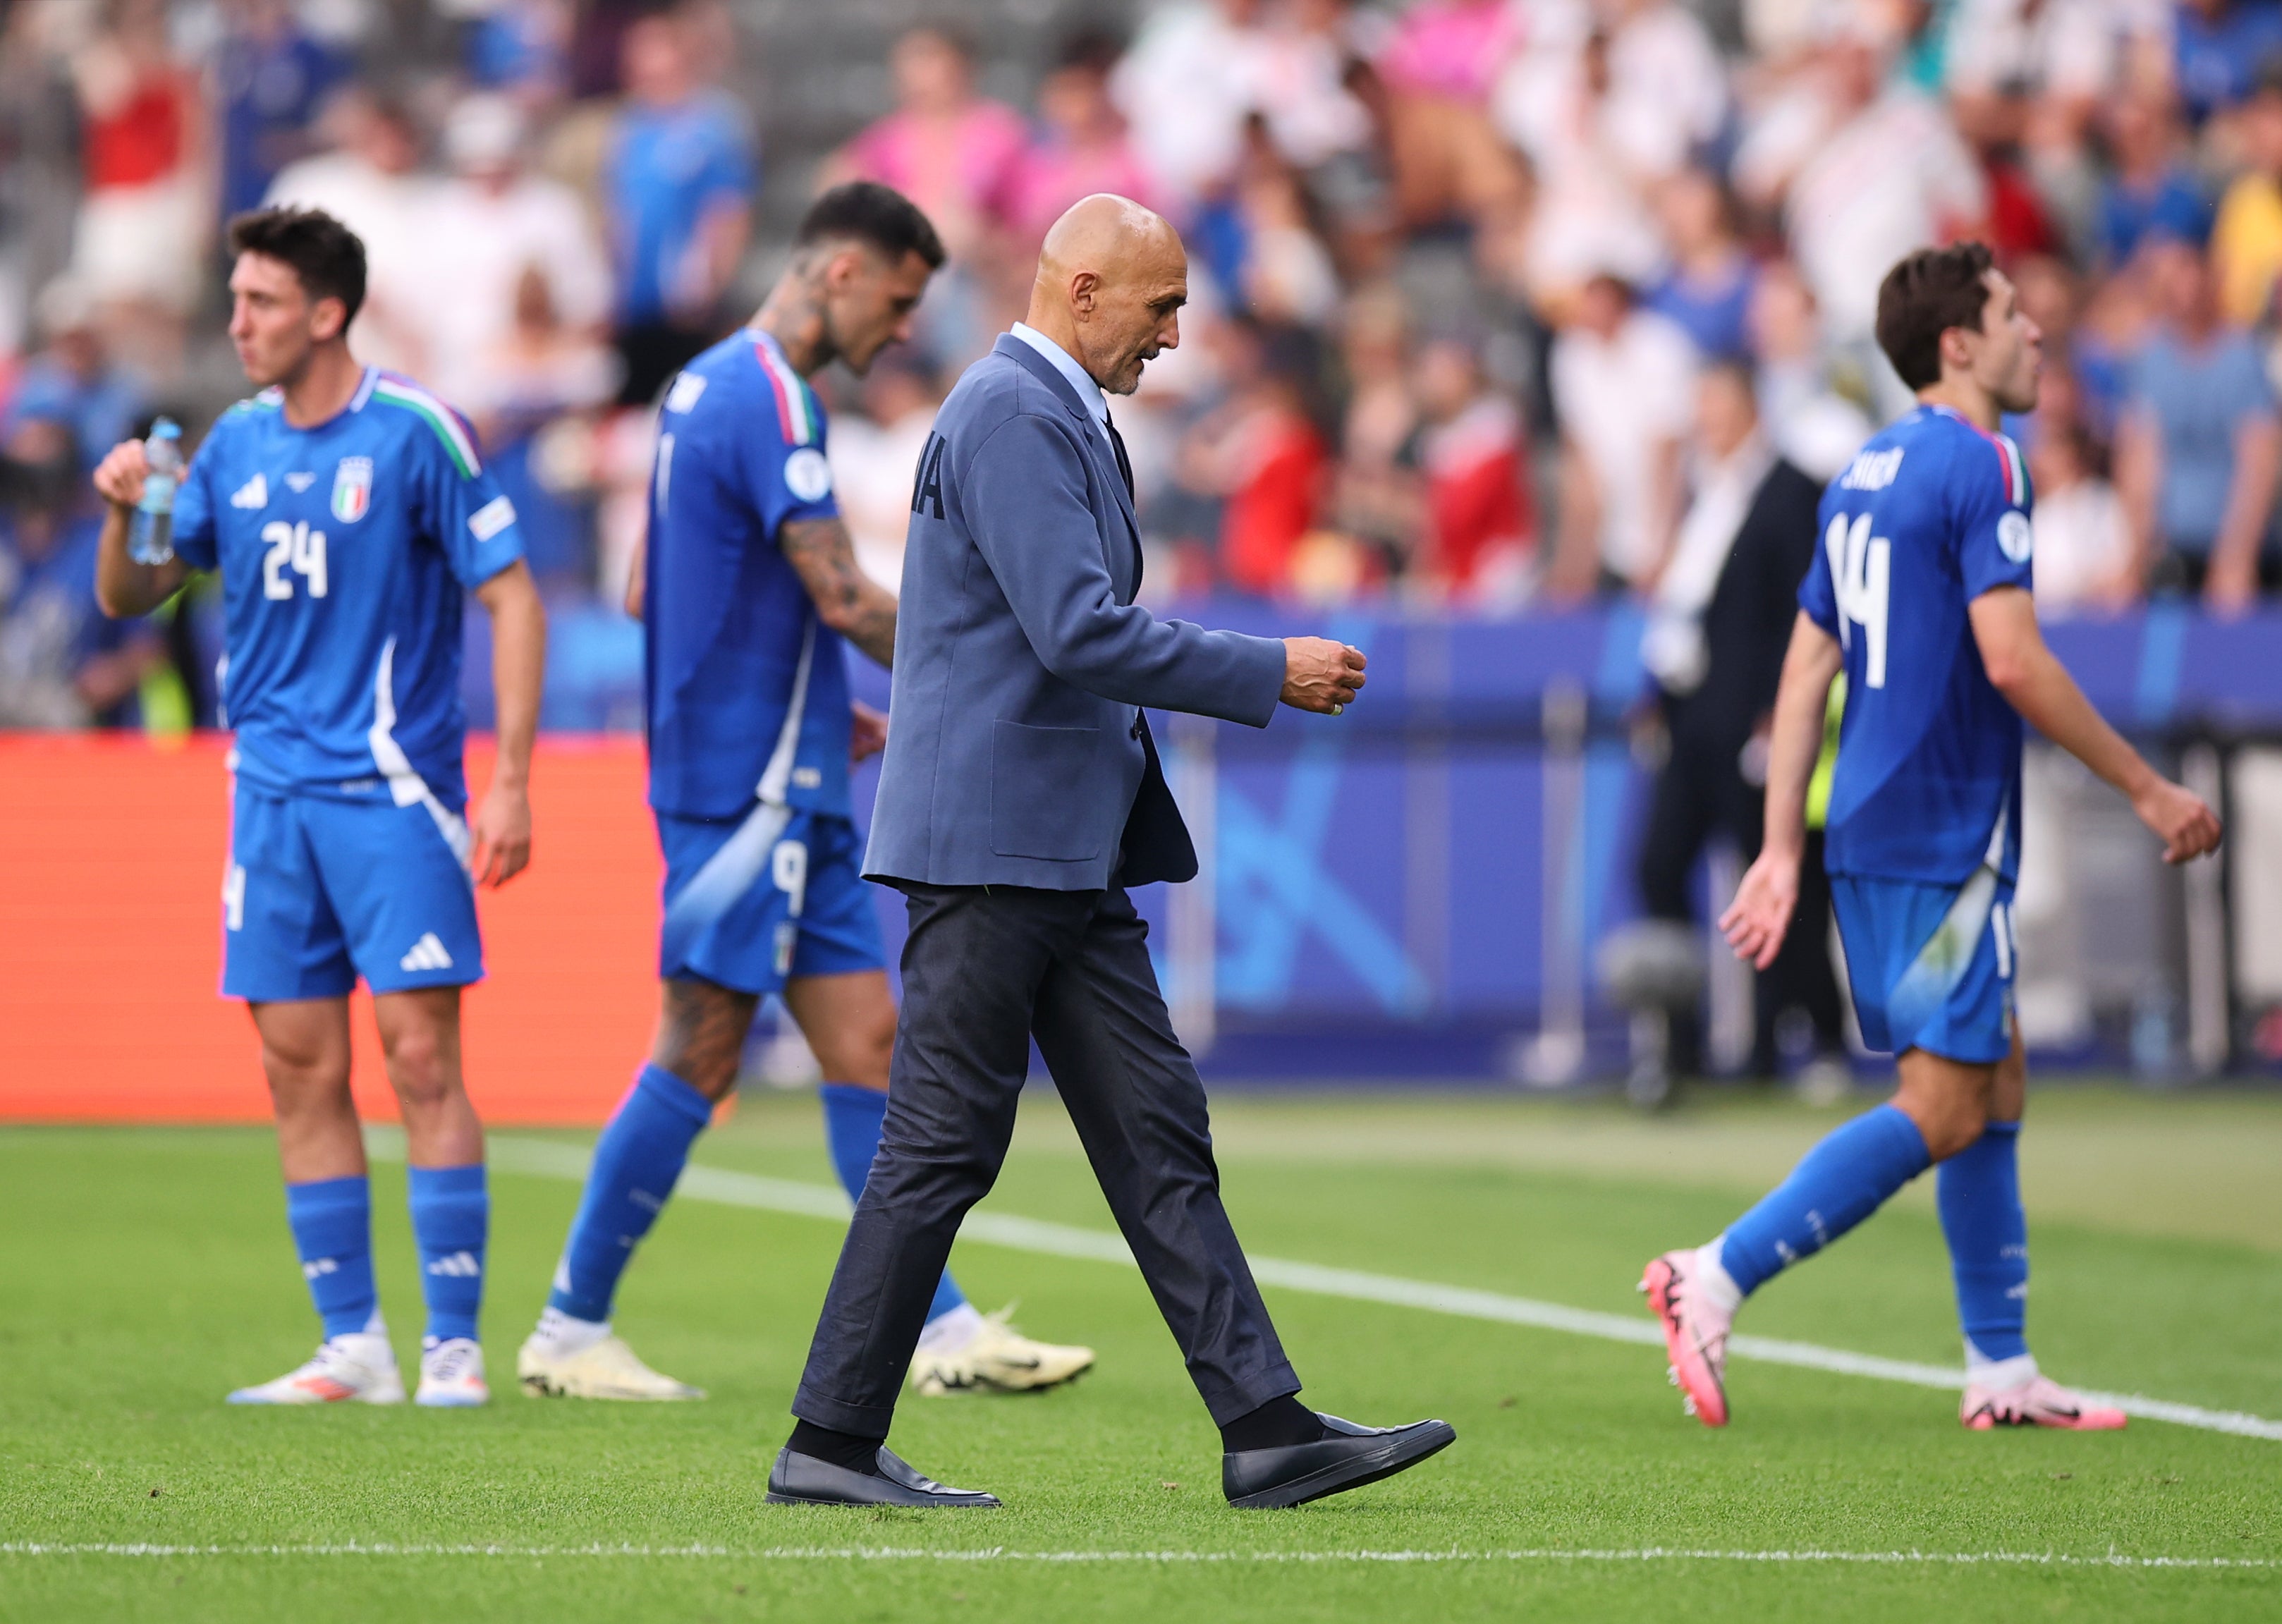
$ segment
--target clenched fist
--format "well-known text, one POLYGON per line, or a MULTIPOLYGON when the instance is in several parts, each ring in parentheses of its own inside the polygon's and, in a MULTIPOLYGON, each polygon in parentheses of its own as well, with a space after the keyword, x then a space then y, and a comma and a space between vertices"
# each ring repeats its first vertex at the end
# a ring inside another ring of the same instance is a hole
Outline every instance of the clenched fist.
POLYGON ((1285 638, 1286 668, 1280 702, 1299 709, 1331 715, 1339 714, 1364 684, 1365 657, 1357 649, 1337 641, 1316 637, 1285 638))
POLYGON ((144 444, 140 440, 130 439, 114 446, 101 462, 93 474, 94 487, 107 501, 122 508, 131 508, 140 501, 149 466, 144 444))

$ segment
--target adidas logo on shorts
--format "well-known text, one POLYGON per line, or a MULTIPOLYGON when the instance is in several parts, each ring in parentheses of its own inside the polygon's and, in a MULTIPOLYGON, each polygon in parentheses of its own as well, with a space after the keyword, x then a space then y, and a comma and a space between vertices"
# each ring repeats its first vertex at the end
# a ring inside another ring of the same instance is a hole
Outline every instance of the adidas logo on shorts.
POLYGON ((454 960, 433 931, 423 934, 413 946, 400 960, 400 968, 408 972, 415 972, 452 968, 454 960))

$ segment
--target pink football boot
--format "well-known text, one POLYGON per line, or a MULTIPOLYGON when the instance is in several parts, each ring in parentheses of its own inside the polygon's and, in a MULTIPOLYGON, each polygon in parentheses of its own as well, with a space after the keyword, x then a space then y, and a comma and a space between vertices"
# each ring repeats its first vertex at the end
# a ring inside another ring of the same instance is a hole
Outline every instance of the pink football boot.
POLYGON ((2097 1406, 2039 1373, 2023 1385, 2000 1390, 1968 1382, 1960 1410, 1963 1426, 1973 1430, 1991 1430, 2001 1426, 2041 1426, 2073 1430, 2117 1430, 2126 1426, 2128 1417, 2119 1409, 2097 1406))
POLYGON ((1725 1426, 1729 1418, 1723 1385, 1726 1344, 1732 1323, 1732 1311, 1708 1301, 1696 1277, 1696 1258, 1692 1249, 1665 1253, 1646 1267, 1640 1286, 1663 1325, 1669 1359, 1669 1377, 1684 1395, 1684 1410, 1711 1427, 1725 1426))

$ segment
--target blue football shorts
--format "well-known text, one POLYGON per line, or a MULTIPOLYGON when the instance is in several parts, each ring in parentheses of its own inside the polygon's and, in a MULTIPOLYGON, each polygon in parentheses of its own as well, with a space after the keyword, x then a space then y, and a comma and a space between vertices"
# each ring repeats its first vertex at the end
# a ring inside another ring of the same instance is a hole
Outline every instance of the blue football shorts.
POLYGON ((2012 1043, 2014 956, 2011 883, 1984 866, 1960 886, 1849 875, 1832 875, 1833 901, 1863 1042, 1870 1050, 1898 1053, 1913 1047, 1960 1062, 1985 1065, 2006 1056, 2012 1043))
POLYGON ((472 883, 462 856, 468 836, 460 817, 431 800, 400 805, 389 799, 349 801, 276 794, 239 782, 235 789, 229 855, 224 880, 224 996, 259 1002, 340 997, 351 991, 360 975, 375 993, 473 983, 485 975, 472 883))
POLYGON ((758 804, 743 818, 717 820, 656 814, 666 866, 659 972, 664 980, 693 977, 757 996, 780 991, 788 980, 884 968, 884 950, 870 885, 861 878, 862 845, 853 823, 844 818, 758 804))

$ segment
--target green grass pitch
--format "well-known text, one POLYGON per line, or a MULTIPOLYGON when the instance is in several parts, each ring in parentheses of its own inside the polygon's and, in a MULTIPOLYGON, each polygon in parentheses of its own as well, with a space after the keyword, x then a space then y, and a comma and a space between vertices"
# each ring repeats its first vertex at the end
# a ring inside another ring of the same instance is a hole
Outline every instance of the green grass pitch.
MULTIPOLYGON (((510 1376, 577 1197, 568 1178, 498 1170, 485 1333, 498 1395, 487 1411, 229 1410, 221 1395, 294 1364, 314 1342, 265 1131, 0 1130, 0 1620, 792 1619, 865 1620, 1635 1619, 2282 1619, 2282 1443, 2138 1419, 2122 1435, 1964 1433, 1950 1393, 1740 1361, 1730 1373, 1735 1424, 1717 1434, 1683 1419, 1656 1348, 1270 1286, 1278 1327, 1316 1405, 1374 1423, 1444 1416, 1459 1443, 1408 1476, 1290 1513, 1233 1513, 1219 1497, 1215 1437, 1132 1270, 963 1240, 954 1267, 984 1309, 1018 1296, 1026 1329, 1100 1348, 1098 1370, 1072 1388, 1029 1398, 906 1399, 894 1441, 923 1470, 1002 1494, 1005 1511, 962 1515, 765 1508, 761 1488, 840 1238, 830 1221, 689 1199, 674 1204, 628 1278, 618 1323, 645 1357, 712 1391, 704 1404, 640 1407, 527 1400, 510 1376)), ((1632 1285, 1649 1255, 1712 1234, 1835 1119, 1782 1101, 1705 1100, 1650 1123, 1609 1105, 1474 1097, 1224 1097, 1215 1113, 1230 1208, 1254 1254, 1639 1315, 1632 1285)), ((2023 1146, 2036 1258, 2033 1344, 2062 1379, 2220 1410, 2282 1417, 2282 1100, 2052 1088, 2036 1100, 2023 1146)), ((1742 1330, 1944 1365, 1957 1356, 1946 1267, 1927 1178, 1834 1251, 1769 1286, 1742 1330)), ((988 1210, 1105 1231, 1109 1220, 1058 1105, 1031 1105, 988 1210)), ((803 1095, 757 1099, 699 1146, 700 1164, 828 1185, 813 1102, 803 1095)), ((401 1357, 414 1353, 421 1317, 398 1166, 374 1171, 383 1294, 401 1357)))

